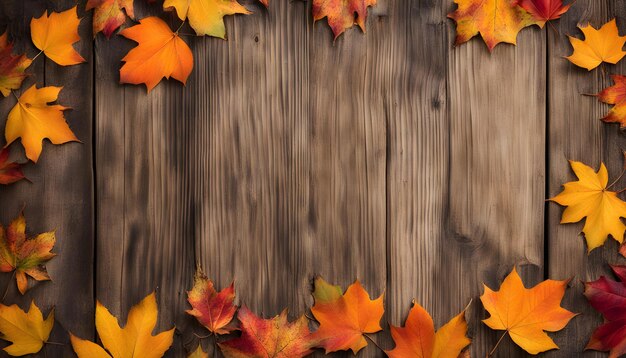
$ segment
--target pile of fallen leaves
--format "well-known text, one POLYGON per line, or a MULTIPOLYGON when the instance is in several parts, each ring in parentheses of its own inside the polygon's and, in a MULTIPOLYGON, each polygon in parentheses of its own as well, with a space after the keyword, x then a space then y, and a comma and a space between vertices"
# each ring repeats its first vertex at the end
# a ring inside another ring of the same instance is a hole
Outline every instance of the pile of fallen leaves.
MULTIPOLYGON (((187 294, 190 307, 188 311, 209 333, 197 336, 189 357, 208 357, 207 338, 227 357, 305 357, 317 349, 327 352, 350 351, 356 354, 371 342, 391 357, 456 357, 469 353, 465 309, 437 330, 429 313, 415 301, 410 309, 404 326, 381 325, 384 313, 383 295, 373 300, 358 279, 345 290, 318 277, 314 279, 313 302, 309 312, 290 322, 286 310, 274 318, 260 317, 244 305, 237 307, 234 283, 219 292, 199 268, 193 286, 187 294), (386 351, 377 345, 377 336, 387 326, 395 345, 386 351)), ((19 139, 29 160, 36 164, 42 152, 44 138, 57 145, 78 140, 64 118, 65 105, 55 104, 63 87, 30 87, 19 96, 13 92, 20 89, 31 65, 41 54, 60 66, 77 65, 86 61, 73 46, 79 41, 77 7, 58 12, 46 12, 30 21, 31 40, 39 52, 31 58, 24 54, 15 54, 7 32, 0 36, 0 92, 5 98, 13 94, 17 102, 8 115, 5 127, 6 146, 0 151, 0 184, 8 185, 24 179, 22 164, 10 161, 9 145, 19 139)), ((171 12, 181 24, 174 30, 158 16, 135 19, 133 0, 88 0, 85 10, 93 12, 93 35, 101 33, 108 38, 116 33, 137 43, 121 60, 120 83, 144 84, 149 92, 164 78, 173 78, 184 84, 193 70, 193 53, 182 37, 181 30, 186 23, 200 36, 227 38, 223 16, 252 13, 236 0, 164 0, 163 9, 171 12), (123 28, 127 22, 136 20, 136 24, 123 28)), ((527 289, 514 267, 496 292, 485 285, 480 301, 489 316, 482 321, 490 328, 504 333, 488 355, 493 354, 506 336, 528 353, 535 354, 558 348, 547 332, 562 330, 576 314, 560 306, 569 281, 547 280, 527 289)), ((585 219, 583 230, 588 251, 599 248, 611 237, 622 244, 625 232, 626 204, 619 196, 622 191, 612 189, 625 172, 610 184, 608 171, 602 162, 597 172, 583 163, 571 161, 571 167, 579 180, 564 184, 563 191, 550 200, 566 207, 560 223, 575 223, 585 219)), ((480 34, 490 52, 501 42, 515 44, 518 32, 534 24, 542 29, 547 22, 559 19, 572 6, 559 0, 454 0, 458 8, 448 16, 456 22, 456 44, 461 44, 480 34)), ((148 357, 161 358, 173 343, 175 328, 154 335, 158 314, 156 295, 152 293, 131 308, 123 328, 103 304, 96 302, 95 325, 99 340, 94 343, 69 334, 72 347, 79 357, 148 357)), ((5 228, 0 225, 0 271, 12 275, 21 294, 25 293, 34 282, 51 280, 44 265, 54 257, 55 233, 51 231, 28 238, 24 214, 20 215, 5 228)), ((588 349, 610 351, 611 357, 626 354, 626 266, 612 266, 619 282, 604 277, 585 284, 584 294, 595 309, 603 315, 606 322, 595 330, 587 345, 588 349)), ((12 343, 3 350, 12 357, 36 353, 50 343, 49 336, 55 322, 54 309, 45 317, 33 300, 28 311, 0 304, 0 338, 12 343)), ((574 52, 566 58, 575 65, 591 71, 604 62, 614 64, 623 59, 626 37, 619 35, 616 20, 611 20, 597 29, 589 25, 579 27, 585 38, 569 37, 574 52)), ((368 7, 376 5, 376 0, 312 0, 312 14, 315 21, 326 17, 335 39, 355 24, 365 31, 368 7)), ((600 101, 613 106, 602 121, 626 127, 626 76, 613 75, 614 84, 596 95, 600 101)), ((620 252, 626 257, 626 245, 621 245, 620 252)), ((268 7, 269 0, 259 0, 268 7)))

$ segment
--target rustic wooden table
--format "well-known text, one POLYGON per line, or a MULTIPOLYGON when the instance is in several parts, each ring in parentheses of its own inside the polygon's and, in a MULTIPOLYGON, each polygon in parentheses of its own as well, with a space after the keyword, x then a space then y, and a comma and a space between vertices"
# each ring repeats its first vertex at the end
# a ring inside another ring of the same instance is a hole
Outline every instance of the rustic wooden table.
MULTIPOLYGON (((83 144, 46 145, 39 164, 27 168, 28 181, 0 188, 0 221, 5 225, 24 207, 32 234, 56 228, 58 256, 47 265, 54 282, 38 284, 22 297, 12 284, 5 302, 26 305, 33 297, 46 312, 55 305, 59 324, 52 335, 55 341, 68 342, 66 329, 85 338, 94 338, 94 303, 97 298, 123 319, 131 305, 156 288, 160 307, 160 328, 169 328, 174 322, 180 331, 168 356, 178 357, 194 345, 192 332, 203 332, 187 314, 186 294, 198 263, 221 288, 235 278, 239 300, 261 315, 273 316, 287 306, 293 318, 311 306, 311 279, 317 274, 345 287, 358 277, 372 295, 386 294, 386 321, 402 324, 413 298, 428 308, 438 327, 473 300, 469 313, 472 357, 483 357, 500 335, 480 323, 486 316, 478 301, 483 282, 494 288, 516 263, 527 283, 534 284, 546 278, 573 278, 563 306, 582 315, 553 336, 561 349, 548 356, 579 357, 591 331, 602 320, 583 299, 581 280, 592 280, 607 272, 607 263, 620 263, 614 241, 587 256, 579 225, 558 225, 562 209, 543 200, 559 192, 561 183, 574 179, 566 160, 577 159, 597 168, 603 160, 612 173, 620 173, 625 140, 618 128, 598 121, 609 108, 582 93, 595 93, 610 84, 609 73, 626 74, 626 62, 589 72, 562 59, 572 51, 566 34, 577 35, 577 21, 599 25, 616 16, 623 34, 626 30, 626 0, 578 0, 553 29, 526 28, 518 38, 518 46, 498 45, 491 55, 479 39, 453 48, 454 25, 445 15, 455 8, 451 0, 381 0, 370 12, 366 34, 350 29, 334 43, 328 25, 312 22, 310 2, 272 0, 268 10, 252 0, 243 3, 256 14, 226 18, 228 40, 186 37, 195 55, 195 67, 185 88, 175 81, 163 82, 147 96, 144 86, 119 85, 120 59, 134 44, 118 36, 107 41, 101 34, 91 42, 91 20, 80 5, 82 41, 76 47, 89 63, 63 69, 45 59, 37 60, 23 90, 32 84, 65 86, 59 102, 74 108, 65 115, 83 144)), ((15 0, 0 2, 0 30, 6 26, 17 40, 17 49, 36 53, 28 37, 28 22, 46 9, 66 10, 76 1, 15 0)), ((137 18, 160 12, 159 6, 136 0, 137 18)), ((500 358, 526 355, 508 340, 499 350, 500 358)), ((16 99, 10 96, 0 101, 0 113, 4 119, 16 99)), ((47 354, 71 356, 70 346, 50 346, 47 354)), ((383 356, 371 343, 361 357, 383 356)), ((383 347, 393 346, 386 333, 376 336, 383 347)), ((6 286, 9 274, 0 275, 0 287, 6 286)), ((24 158, 18 145, 12 155, 24 158)))

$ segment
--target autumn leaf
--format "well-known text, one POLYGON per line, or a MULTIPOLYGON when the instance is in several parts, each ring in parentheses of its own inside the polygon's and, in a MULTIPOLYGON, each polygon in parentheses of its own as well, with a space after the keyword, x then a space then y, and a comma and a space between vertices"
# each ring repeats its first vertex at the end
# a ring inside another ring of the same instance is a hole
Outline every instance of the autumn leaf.
POLYGON ((610 351, 609 357, 619 357, 626 354, 626 323, 626 266, 611 266, 613 271, 620 281, 614 281, 603 276, 599 279, 595 281, 585 283, 585 287, 584 294, 593 308, 602 314, 604 321, 602 325, 595 329, 585 349, 604 351, 610 351))
POLYGON ((413 301, 413 306, 410 311, 404 327, 397 327, 390 324, 391 334, 396 345, 394 349, 384 352, 391 358, 419 357, 432 358, 459 357, 464 348, 472 342, 466 337, 467 329, 467 325, 464 311, 452 319, 435 333, 434 324, 432 318, 424 308, 413 301))
POLYGON ((16 305, 7 306, 0 304, 0 332, 2 332, 0 338, 12 342, 12 344, 2 349, 12 356, 22 356, 28 354, 33 354, 39 352, 47 341, 54 324, 54 309, 49 313, 47 318, 44 321, 42 313, 32 300, 29 312, 25 312, 16 305))
POLYGON ((532 17, 533 16, 516 4, 516 0, 454 0, 458 7, 455 11, 449 14, 448 17, 454 20, 457 26, 456 30, 457 34, 455 44, 459 45, 468 41, 473 37, 480 33, 490 52, 498 44, 502 42, 516 44, 516 39, 519 31, 525 27, 540 23, 532 17))
POLYGON ((267 357, 279 357, 300 358, 312 353, 312 348, 316 343, 308 327, 308 320, 303 316, 291 323, 287 321, 287 309, 279 315, 271 319, 262 319, 250 311, 247 307, 243 306, 238 313, 238 318, 241 323, 241 337, 236 338, 220 343, 219 347, 226 358, 267 357))
POLYGON ((16 182, 25 178, 25 177, 22 171, 22 164, 17 163, 9 161, 9 157, 10 151, 8 147, 4 147, 0 152, 0 184, 8 185, 16 182))
POLYGON ((340 287, 331 285, 320 277, 315 279, 315 288, 313 294, 315 303, 311 310, 316 320, 320 323, 320 327, 314 334, 315 338, 320 340, 320 346, 324 348, 327 353, 351 349, 355 354, 367 345, 363 333, 376 333, 381 330, 380 321, 384 312, 383 299, 384 294, 373 301, 358 280, 348 287, 344 295, 340 287))
POLYGON ((209 358, 209 357, 208 353, 203 351, 201 345, 199 344, 196 350, 187 356, 187 358, 209 358))
POLYGON ((62 112, 69 108, 58 105, 50 105, 49 103, 56 101, 62 87, 45 87, 38 90, 34 85, 21 95, 16 105, 10 112, 6 123, 5 136, 8 145, 20 137, 28 158, 34 162, 38 161, 41 153, 44 139, 48 139, 54 144, 62 144, 73 141, 78 141, 66 122, 62 112))
POLYGON ((58 13, 53 12, 48 15, 45 11, 41 17, 32 19, 30 24, 32 40, 35 46, 45 54, 50 59, 58 64, 63 66, 74 65, 80 63, 85 62, 84 58, 74 49, 72 45, 81 39, 78 33, 78 28, 80 20, 77 16, 77 6, 66 11, 58 13))
POLYGON ((607 88, 600 92, 597 96, 601 102, 614 105, 614 106, 602 120, 608 123, 619 123, 621 128, 626 128, 626 76, 618 75, 611 75, 614 85, 607 88))
POLYGON ((259 2, 261 2, 266 8, 269 7, 269 0, 259 0, 259 2))
POLYGON ((13 44, 8 41, 7 33, 6 32, 0 36, 0 92, 5 97, 10 94, 11 90, 15 90, 20 88, 25 77, 27 76, 25 71, 30 65, 33 62, 24 55, 13 55, 13 44))
POLYGON ((376 5, 377 0, 313 0, 312 10, 314 21, 318 21, 326 17, 329 25, 331 28, 336 39, 347 29, 351 28, 355 24, 359 26, 364 33, 366 29, 367 12, 368 7, 376 5))
POLYGON ((15 276, 18 288, 21 294, 25 293, 27 289, 27 275, 38 281, 51 280, 44 265, 44 264, 57 255, 51 252, 56 240, 54 232, 48 232, 40 234, 33 238, 26 239, 26 221, 22 212, 18 217, 10 223, 6 230, 0 224, 0 272, 15 272, 15 276))
POLYGON ((124 328, 120 327, 117 319, 98 301, 96 307, 96 329, 104 347, 109 353, 97 344, 77 337, 70 333, 71 343, 74 350, 79 358, 158 358, 162 357, 172 344, 173 340, 174 328, 152 336, 152 332, 156 327, 158 311, 154 292, 147 296, 138 304, 132 307, 128 315, 128 321, 124 328))
POLYGON ((101 31, 108 39, 126 20, 126 14, 132 19, 134 19, 134 13, 133 0, 88 0, 86 7, 87 12, 88 11, 95 8, 93 19, 93 33, 94 37, 101 31))
POLYGON ((626 204, 618 197, 616 192, 607 190, 608 174, 606 167, 602 163, 597 173, 591 168, 580 162, 570 160, 570 164, 579 181, 563 184, 564 190, 559 194, 550 200, 567 207, 562 214, 561 224, 578 222, 587 217, 583 229, 588 248, 588 252, 604 244, 609 235, 622 244, 626 227, 619 217, 626 217, 626 204))
POLYGON ((504 335, 508 333, 514 342, 530 354, 536 354, 553 349, 559 348, 544 331, 554 332, 563 329, 575 314, 561 307, 559 307, 569 280, 560 281, 548 280, 542 282, 530 289, 525 288, 522 281, 515 268, 504 280, 499 291, 493 291, 484 284, 484 293, 480 298, 484 307, 489 312, 490 317, 482 321, 493 330, 505 330, 504 335))
POLYGON ((224 39, 226 35, 226 31, 223 18, 228 15, 243 14, 248 14, 252 13, 235 0, 164 0, 163 8, 169 10, 174 9, 181 20, 188 19, 191 26, 195 31, 197 35, 207 35, 224 39))
POLYGON ((205 327, 212 333, 221 335, 230 333, 235 328, 229 326, 237 309, 233 303, 235 298, 234 283, 229 286, 218 293, 215 289, 212 281, 207 278, 199 267, 194 277, 194 286, 192 290, 187 292, 189 302, 193 309, 185 311, 189 314, 193 316, 205 327))
POLYGON ((164 21, 156 17, 149 17, 140 20, 140 24, 121 31, 121 35, 138 43, 138 46, 134 48, 122 59, 125 63, 120 70, 120 79, 121 83, 139 84, 144 83, 149 93, 164 77, 168 78, 172 77, 185 84, 187 79, 193 68, 193 55, 189 47, 177 34, 172 31, 164 21))
POLYGON ((563 5, 562 0, 517 0, 517 5, 521 7, 531 14, 537 22, 539 26, 544 27, 545 22, 558 19, 569 10, 571 4, 563 5))
POLYGON ((626 36, 619 36, 617 25, 614 19, 605 24, 598 30, 589 25, 579 27, 583 33, 585 38, 584 41, 569 35, 569 38, 574 50, 572 55, 566 58, 577 66, 588 69, 590 71, 598 66, 603 62, 615 64, 621 60, 626 54, 622 49, 626 41, 626 36))

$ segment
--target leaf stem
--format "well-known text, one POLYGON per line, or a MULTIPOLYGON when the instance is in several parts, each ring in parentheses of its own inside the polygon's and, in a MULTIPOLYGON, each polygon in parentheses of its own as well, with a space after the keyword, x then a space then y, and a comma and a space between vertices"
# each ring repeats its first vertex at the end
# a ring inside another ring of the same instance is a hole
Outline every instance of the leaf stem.
POLYGON ((194 332, 193 333, 193 334, 196 338, 201 339, 205 339, 210 337, 214 334, 210 333, 208 335, 202 336, 199 335, 194 332))
POLYGON ((623 176, 626 172, 626 169, 624 169, 618 177, 618 178, 614 180, 616 181, 613 181, 608 187, 607 185, 607 189, 609 189, 615 185, 623 176))
POLYGON ((377 348, 383 352, 385 352, 383 348, 368 334, 367 333, 363 333, 363 336, 370 340, 377 348))
POLYGON ((179 33, 179 32, 182 28, 184 25, 185 23, 184 20, 175 32, 175 33, 178 37, 179 33))
POLYGON ((11 283, 15 277, 16 273, 15 269, 12 274, 10 279, 9 279, 5 289, 2 297, 0 300, 1 301, 3 302, 6 297, 7 293, 8 293, 9 287, 11 284, 11 283))
POLYGON ((499 339, 496 344, 493 348, 488 354, 487 357, 489 357, 493 356, 493 355, 503 339, 509 332, 508 330, 506 331, 505 331, 499 339))
POLYGON ((34 56, 31 60, 31 62, 32 62, 44 52, 42 51, 39 52, 39 53, 34 56))
POLYGON ((54 345, 64 346, 67 344, 63 343, 50 341, 47 341, 44 343, 54 345))

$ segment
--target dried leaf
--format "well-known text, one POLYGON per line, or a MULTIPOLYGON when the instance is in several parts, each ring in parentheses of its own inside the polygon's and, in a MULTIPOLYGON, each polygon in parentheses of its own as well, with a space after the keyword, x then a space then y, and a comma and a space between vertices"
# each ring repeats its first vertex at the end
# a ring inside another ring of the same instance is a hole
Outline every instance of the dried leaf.
POLYGON ((60 92, 63 87, 46 87, 38 89, 33 85, 21 95, 15 107, 10 111, 6 125, 5 132, 5 137, 8 145, 20 137, 22 144, 26 151, 26 156, 34 162, 37 162, 41 153, 44 139, 48 139, 54 144, 61 144, 73 141, 78 141, 66 122, 62 112, 69 108, 59 105, 49 105, 49 103, 56 101, 60 92))
POLYGON ((209 358, 209 357, 208 353, 203 351, 201 345, 199 344, 197 348, 193 353, 189 354, 187 358, 209 358))
POLYGON ((490 317, 482 321, 493 330, 505 330, 515 343, 530 354, 536 354, 553 349, 559 348, 544 331, 554 332, 563 329, 572 318, 577 315, 559 306, 564 295, 569 280, 562 281, 548 280, 542 282, 530 289, 525 288, 522 281, 514 267, 512 272, 504 279, 499 291, 493 291, 484 284, 484 293, 480 298, 484 307, 489 312, 490 317))
POLYGON ((15 272, 15 276, 18 288, 21 294, 25 293, 27 289, 27 275, 38 281, 51 280, 44 265, 57 254, 51 252, 56 240, 54 232, 48 232, 40 234, 33 238, 26 239, 26 221, 22 212, 18 217, 10 223, 6 230, 0 224, 0 272, 15 272))
POLYGON ((5 97, 10 94, 11 90, 15 90, 20 88, 26 76, 25 70, 29 67, 32 61, 24 55, 13 55, 13 44, 8 41, 7 33, 6 32, 0 36, 0 92, 5 97))
POLYGON ((544 26, 545 22, 558 19, 569 10, 571 4, 563 5, 562 0, 517 0, 517 4, 528 12, 538 21, 538 25, 542 27, 544 26))
POLYGON ((124 328, 120 327, 117 319, 98 301, 96 308, 96 328, 101 341, 108 353, 103 348, 92 342, 78 338, 70 333, 72 346, 79 358, 158 358, 162 357, 172 344, 173 340, 174 328, 160 333, 155 336, 151 335, 156 326, 158 312, 155 295, 151 293, 138 304, 132 307, 128 315, 128 321, 124 328))
POLYGON ((608 123, 619 123, 621 128, 626 128, 626 76, 618 75, 611 75, 614 85, 607 88, 602 91, 597 95, 599 100, 604 103, 615 105, 602 120, 608 123))
POLYGON ((34 45, 46 55, 50 59, 58 64, 63 66, 74 65, 80 63, 85 62, 84 58, 74 49, 72 45, 80 40, 78 32, 78 28, 80 20, 77 16, 77 6, 64 12, 58 13, 53 12, 48 15, 45 11, 41 17, 30 20, 31 35, 34 45))
POLYGON ((25 177, 22 171, 22 164, 17 163, 13 162, 9 162, 9 157, 10 151, 8 147, 4 147, 0 152, 0 184, 8 185, 24 179, 25 177))
POLYGON ((229 325, 233 318, 237 308, 233 303, 235 298, 234 283, 229 286, 218 293, 215 289, 212 281, 207 278, 199 267, 194 277, 194 286, 192 290, 187 292, 189 302, 193 309, 185 311, 189 314, 193 316, 205 327, 212 333, 221 335, 230 333, 234 328, 229 325))
POLYGON ((88 0, 86 7, 87 12, 88 11, 95 8, 93 19, 93 33, 94 37, 101 31, 108 39, 126 20, 126 14, 132 19, 134 19, 134 13, 133 0, 88 0))
POLYGON ((313 293, 315 303, 311 310, 316 320, 320 323, 320 328, 314 333, 315 339, 320 339, 320 347, 324 348, 327 353, 351 349, 355 354, 367 345, 362 333, 374 333, 381 330, 380 321, 384 312, 383 299, 384 294, 374 300, 370 300, 370 297, 358 280, 348 287, 344 295, 340 287, 331 285, 320 277, 315 280, 315 288, 313 293))
POLYGON ((326 17, 329 25, 331 28, 336 39, 347 29, 351 28, 355 24, 359 26, 364 33, 366 28, 367 13, 368 7, 376 5, 377 0, 313 0, 312 10, 314 21, 318 21, 326 17))
POLYGON ((177 34, 173 32, 164 21, 156 17, 149 17, 140 20, 140 24, 121 31, 121 35, 138 43, 137 47, 133 48, 123 59, 125 63, 120 70, 120 79, 121 83, 140 84, 145 84, 149 93, 164 77, 169 78, 171 77, 185 84, 187 79, 193 68, 193 55, 189 47, 177 34))
POLYGON ((3 350, 12 356, 22 356, 28 354, 33 354, 39 352, 47 341, 54 324, 54 308, 44 321, 42 313, 32 300, 29 312, 25 312, 16 305, 7 306, 0 304, 0 332, 2 332, 2 339, 12 342, 13 344, 6 347, 3 350))
POLYGON ((572 55, 566 58, 577 66, 591 70, 597 67, 603 62, 615 64, 621 60, 626 54, 622 49, 626 41, 626 36, 619 36, 617 25, 615 19, 605 24, 598 30, 589 25, 579 27, 584 35, 585 39, 581 40, 571 36, 569 38, 574 50, 572 55))
POLYGON ((565 190, 550 200, 567 207, 563 212, 561 223, 576 223, 587 217, 583 229, 588 248, 588 252, 604 244, 609 235, 622 244, 626 227, 619 217, 626 217, 626 204, 618 197, 616 192, 607 190, 608 178, 608 171, 602 162, 597 174, 591 168, 580 162, 570 161, 571 166, 579 180, 575 182, 570 182, 563 185, 565 190))
POLYGON ((175 9, 178 16, 183 21, 188 19, 191 26, 198 35, 208 35, 224 39, 227 35, 223 18, 228 15, 243 14, 248 14, 252 13, 235 0, 165 0, 163 6, 166 10, 175 9))

